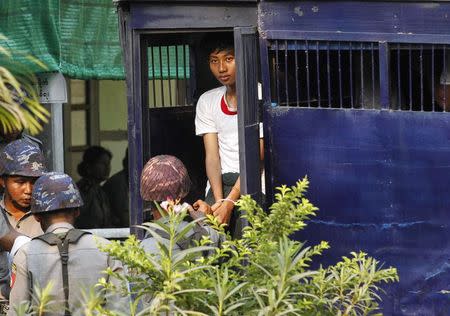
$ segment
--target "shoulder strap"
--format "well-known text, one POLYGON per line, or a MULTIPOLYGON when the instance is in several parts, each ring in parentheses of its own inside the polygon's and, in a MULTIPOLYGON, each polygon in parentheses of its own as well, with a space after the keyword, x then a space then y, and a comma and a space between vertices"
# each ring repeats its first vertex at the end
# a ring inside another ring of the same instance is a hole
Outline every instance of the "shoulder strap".
POLYGON ((53 246, 58 244, 59 240, 60 242, 61 240, 56 234, 49 232, 51 233, 46 233, 42 235, 33 238, 33 240, 38 239, 45 242, 46 243, 53 246))
POLYGON ((78 242, 81 237, 86 234, 91 234, 88 232, 76 229, 71 229, 65 234, 60 237, 53 233, 47 233, 43 235, 37 237, 34 239, 39 239, 45 242, 50 245, 56 245, 58 248, 61 260, 62 268, 62 275, 63 285, 65 300, 65 311, 64 316, 69 316, 71 315, 69 307, 69 293, 68 270, 68 264, 69 256, 68 249, 70 243, 74 244, 78 242))
POLYGON ((88 234, 92 234, 89 232, 77 229, 70 229, 67 233, 63 235, 63 239, 57 236, 59 235, 50 232, 33 238, 33 239, 37 239, 41 240, 50 245, 57 245, 59 241, 63 240, 67 240, 68 242, 73 244, 78 242, 78 241, 83 235, 88 234))
POLYGON ((66 239, 68 242, 73 244, 78 242, 78 241, 83 235, 88 234, 92 234, 89 232, 77 229, 70 229, 67 234, 66 239))

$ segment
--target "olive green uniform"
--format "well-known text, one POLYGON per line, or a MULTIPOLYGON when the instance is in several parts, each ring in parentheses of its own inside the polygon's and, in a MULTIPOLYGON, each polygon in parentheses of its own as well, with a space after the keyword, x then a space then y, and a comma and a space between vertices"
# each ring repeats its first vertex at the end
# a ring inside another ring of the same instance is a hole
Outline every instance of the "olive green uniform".
MULTIPOLYGON (((4 201, 2 198, 0 201, 0 217, 9 221, 9 222, 14 229, 20 233, 30 237, 35 237, 43 234, 40 224, 34 219, 30 212, 26 213, 22 218, 17 221, 14 216, 7 211, 5 207, 4 201)), ((0 299, 8 299, 9 294, 10 290, 10 274, 8 252, 0 250, 0 299)))
MULTIPOLYGON (((52 246, 39 239, 34 239, 22 247, 14 258, 12 272, 15 277, 10 297, 10 310, 7 315, 16 315, 13 307, 24 301, 28 302, 32 301, 32 287, 37 285, 43 288, 51 281, 53 285, 51 294, 58 303, 58 312, 50 313, 45 315, 64 315, 64 298, 61 257, 57 246, 52 246)), ((68 260, 69 308, 73 315, 84 315, 78 307, 82 298, 82 293, 89 293, 90 288, 97 284, 99 278, 105 277, 107 281, 119 285, 120 281, 109 277, 102 272, 108 268, 115 272, 123 272, 122 264, 105 253, 98 250, 97 244, 110 243, 105 239, 88 234, 81 236, 77 243, 69 244, 68 253, 68 260)), ((127 307, 128 299, 117 295, 106 296, 106 307, 128 311, 127 307)), ((74 228, 70 223, 57 223, 52 225, 47 229, 46 233, 63 234, 74 228)))

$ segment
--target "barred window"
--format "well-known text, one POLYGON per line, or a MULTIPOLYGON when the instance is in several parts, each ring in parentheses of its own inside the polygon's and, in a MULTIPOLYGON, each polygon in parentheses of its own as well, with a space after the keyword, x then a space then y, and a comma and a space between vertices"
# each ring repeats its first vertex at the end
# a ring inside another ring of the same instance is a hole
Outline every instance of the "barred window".
MULTIPOLYGON (((269 60, 271 87, 271 101, 273 106, 320 108, 380 109, 380 72, 379 51, 378 42, 320 41, 296 40, 271 40, 269 44, 269 60)), ((389 77, 389 102, 391 110, 414 111, 444 111, 448 102, 447 112, 450 108, 450 76, 448 72, 450 61, 448 54, 449 48, 444 45, 402 44, 390 43, 389 47, 390 57, 387 64, 389 77)))

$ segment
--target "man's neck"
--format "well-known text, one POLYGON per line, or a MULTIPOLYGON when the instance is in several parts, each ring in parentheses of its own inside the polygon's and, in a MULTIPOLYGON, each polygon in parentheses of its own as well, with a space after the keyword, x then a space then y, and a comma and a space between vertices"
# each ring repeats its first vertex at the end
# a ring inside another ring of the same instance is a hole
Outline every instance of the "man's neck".
POLYGON ((227 85, 226 87, 226 91, 227 95, 235 97, 236 95, 236 85, 234 84, 232 85, 227 85))
POLYGON ((226 86, 226 99, 228 107, 231 108, 237 109, 238 104, 237 103, 236 86, 234 85, 230 86, 226 86))
POLYGON ((5 206, 6 211, 12 215, 16 220, 17 221, 21 219, 27 212, 26 210, 21 209, 17 207, 16 206, 9 198, 5 198, 4 200, 5 206))

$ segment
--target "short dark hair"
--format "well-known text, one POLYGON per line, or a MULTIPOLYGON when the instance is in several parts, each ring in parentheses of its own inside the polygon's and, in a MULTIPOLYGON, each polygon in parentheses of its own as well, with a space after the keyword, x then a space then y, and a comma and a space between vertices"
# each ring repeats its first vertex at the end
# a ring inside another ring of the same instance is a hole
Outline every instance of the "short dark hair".
POLYGON ((210 32, 212 33, 208 33, 204 39, 205 47, 206 47, 206 51, 208 55, 214 52, 219 51, 229 51, 234 50, 234 42, 233 33, 231 32, 210 32))

